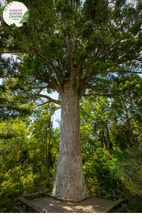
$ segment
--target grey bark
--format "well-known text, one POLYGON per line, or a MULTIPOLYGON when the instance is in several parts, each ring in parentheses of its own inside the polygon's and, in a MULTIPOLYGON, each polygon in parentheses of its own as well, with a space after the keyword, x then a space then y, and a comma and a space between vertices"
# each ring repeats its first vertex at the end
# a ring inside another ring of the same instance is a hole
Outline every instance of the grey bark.
POLYGON ((64 90, 62 94, 61 109, 61 124, 60 145, 59 154, 54 183, 52 194, 52 196, 62 199, 67 199, 77 201, 84 199, 88 196, 85 184, 82 163, 81 152, 80 129, 79 106, 79 100, 78 93, 72 88, 71 83, 67 82, 64 86, 64 90))

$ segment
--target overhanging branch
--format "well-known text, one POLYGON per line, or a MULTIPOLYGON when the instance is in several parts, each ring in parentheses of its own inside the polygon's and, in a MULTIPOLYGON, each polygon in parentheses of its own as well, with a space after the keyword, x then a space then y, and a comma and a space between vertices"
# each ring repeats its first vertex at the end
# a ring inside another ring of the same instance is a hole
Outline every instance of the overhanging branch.
POLYGON ((38 93, 34 94, 31 98, 30 101, 38 95, 42 90, 41 88, 38 93))
POLYGON ((91 94, 85 94, 82 96, 101 96, 114 97, 120 95, 118 94, 103 94, 97 93, 93 93, 91 94))
POLYGON ((44 98, 48 99, 48 101, 46 103, 52 102, 56 104, 61 105, 61 102, 58 100, 53 99, 50 97, 46 95, 40 94, 38 94, 38 96, 44 98))
MULTIPOLYGON (((131 73, 135 73, 142 74, 142 72, 133 71, 125 70, 112 70, 114 71, 110 70, 108 71, 104 71, 105 72, 115 72, 113 73, 118 72, 123 72, 128 73, 126 72, 131 73)), ((103 74, 103 70, 102 72, 103 74)))
POLYGON ((86 79, 90 78, 95 75, 100 74, 98 73, 94 73, 93 71, 89 71, 91 72, 85 74, 81 79, 82 81, 86 81, 86 79))
POLYGON ((48 77, 52 80, 51 81, 58 93, 60 93, 60 91, 59 84, 58 84, 56 79, 52 76, 48 77))
MULTIPOLYGON (((59 85, 56 80, 53 76, 48 76, 50 77, 45 77, 43 78, 39 77, 35 77, 30 81, 27 82, 32 83, 36 81, 36 80, 40 80, 48 84, 48 85, 43 87, 41 86, 37 87, 37 89, 43 88, 44 89, 45 88, 54 89, 59 93, 60 93, 59 86, 59 85)), ((36 87, 33 88, 36 89, 36 87)))

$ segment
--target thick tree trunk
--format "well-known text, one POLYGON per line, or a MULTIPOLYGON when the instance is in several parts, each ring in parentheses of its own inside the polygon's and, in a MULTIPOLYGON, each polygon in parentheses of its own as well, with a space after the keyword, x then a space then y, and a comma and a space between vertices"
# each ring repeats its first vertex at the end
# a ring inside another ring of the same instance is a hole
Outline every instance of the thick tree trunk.
POLYGON ((59 154, 54 183, 52 194, 54 196, 61 199, 65 199, 77 201, 84 199, 88 196, 85 184, 82 163, 81 153, 80 130, 79 106, 79 100, 78 95, 67 82, 64 87, 64 91, 62 95, 61 110, 61 124, 60 145, 59 154))

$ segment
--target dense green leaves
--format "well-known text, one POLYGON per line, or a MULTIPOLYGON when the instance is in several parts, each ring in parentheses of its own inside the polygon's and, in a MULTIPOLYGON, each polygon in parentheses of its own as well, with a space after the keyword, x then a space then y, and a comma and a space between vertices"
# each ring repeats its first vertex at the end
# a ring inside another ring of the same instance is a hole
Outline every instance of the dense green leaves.
POLYGON ((62 93, 67 82, 71 81, 74 90, 78 92, 80 98, 85 94, 81 101, 80 107, 81 119, 81 135, 83 168, 88 192, 93 193, 94 186, 101 186, 106 192, 103 198, 110 198, 111 188, 122 190, 120 195, 126 199, 127 211, 136 212, 141 212, 141 184, 142 166, 141 162, 142 122, 142 81, 140 73, 142 66, 141 61, 142 39, 141 27, 142 23, 141 2, 138 1, 135 7, 124 0, 115 0, 111 6, 107 0, 86 0, 82 7, 80 1, 71 1, 72 5, 64 0, 54 1, 48 0, 24 1, 29 10, 30 17, 27 13, 25 18, 30 20, 22 28, 11 28, 4 23, 1 14, 0 39, 0 50, 4 53, 9 51, 17 55, 17 61, 0 57, 0 76, 6 79, 5 84, 0 86, 0 100, 1 126, 0 135, 1 139, 0 148, 0 183, 1 195, 0 205, 3 210, 11 211, 13 205, 20 193, 22 188, 38 186, 42 183, 47 184, 48 192, 52 189, 59 148, 59 129, 54 130, 51 121, 51 116, 57 107, 53 104, 49 106, 49 102, 60 104, 62 93), (44 96, 42 92, 50 93, 56 90, 60 95, 57 101, 44 96), (42 107, 34 109, 34 103, 40 106, 43 102, 47 103, 42 107), (12 117, 19 118, 15 122, 7 120, 12 117), (32 123, 25 115, 32 115, 32 123))

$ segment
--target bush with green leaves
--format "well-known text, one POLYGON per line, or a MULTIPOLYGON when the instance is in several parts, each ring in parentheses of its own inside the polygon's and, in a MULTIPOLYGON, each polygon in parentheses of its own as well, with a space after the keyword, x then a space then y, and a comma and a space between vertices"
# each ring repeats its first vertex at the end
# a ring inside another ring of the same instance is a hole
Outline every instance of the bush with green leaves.
POLYGON ((112 189, 119 190, 121 191, 118 195, 125 199, 125 208, 127 212, 142 212, 142 187, 141 189, 142 181, 142 165, 141 161, 142 155, 142 149, 136 149, 136 147, 132 147, 134 148, 129 148, 123 151, 118 148, 111 154, 107 151, 99 147, 90 158, 88 162, 88 160, 84 163, 83 167, 85 178, 87 188, 89 194, 94 194, 95 196, 99 196, 93 192, 96 191, 95 186, 103 187, 101 189, 107 192, 101 195, 103 198, 112 199, 109 194, 112 194, 112 189))

